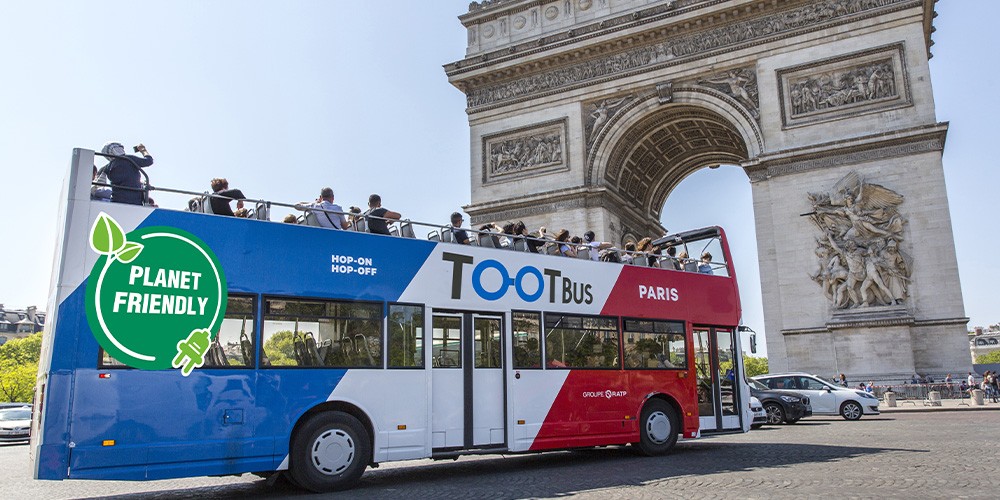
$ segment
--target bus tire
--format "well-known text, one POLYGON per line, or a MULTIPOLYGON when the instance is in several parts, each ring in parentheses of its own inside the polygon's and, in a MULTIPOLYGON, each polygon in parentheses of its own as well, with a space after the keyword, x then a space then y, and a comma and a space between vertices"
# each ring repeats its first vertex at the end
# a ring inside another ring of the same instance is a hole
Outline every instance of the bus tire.
POLYGON ((343 490, 352 487, 364 471, 371 455, 372 444, 364 427, 354 416, 339 411, 327 411, 312 416, 296 432, 291 442, 289 472, 294 483, 303 488, 315 492, 326 492, 343 490))
POLYGON ((650 399, 644 406, 640 416, 640 439, 637 447, 643 455, 652 456, 665 454, 673 447, 678 438, 679 427, 676 413, 671 405, 660 399, 650 399))

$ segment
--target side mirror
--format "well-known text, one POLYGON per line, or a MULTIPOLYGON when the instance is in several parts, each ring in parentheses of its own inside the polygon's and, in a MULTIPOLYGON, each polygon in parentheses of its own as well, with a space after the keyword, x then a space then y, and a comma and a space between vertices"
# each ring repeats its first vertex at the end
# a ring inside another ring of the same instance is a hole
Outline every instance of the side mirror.
POLYGON ((756 354, 757 352, 757 342, 756 333, 752 333, 749 338, 750 342, 750 350, 752 354, 756 354))
POLYGON ((832 392, 832 388, 828 386, 825 386, 826 393, 827 391, 828 393, 832 392))

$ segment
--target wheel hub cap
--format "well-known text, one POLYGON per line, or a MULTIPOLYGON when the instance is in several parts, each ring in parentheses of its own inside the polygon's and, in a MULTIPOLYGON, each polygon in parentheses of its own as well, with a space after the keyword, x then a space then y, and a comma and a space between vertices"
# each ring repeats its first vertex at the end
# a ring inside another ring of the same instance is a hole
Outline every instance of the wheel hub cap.
POLYGON ((662 412, 658 411, 650 414, 645 425, 648 438, 655 443, 661 444, 667 441, 670 435, 671 429, 671 424, 669 418, 662 412))
POLYGON ((355 444, 347 433, 338 429, 334 429, 321 434, 314 442, 311 448, 311 457, 314 467, 320 472, 326 475, 334 475, 342 473, 354 461, 355 444))

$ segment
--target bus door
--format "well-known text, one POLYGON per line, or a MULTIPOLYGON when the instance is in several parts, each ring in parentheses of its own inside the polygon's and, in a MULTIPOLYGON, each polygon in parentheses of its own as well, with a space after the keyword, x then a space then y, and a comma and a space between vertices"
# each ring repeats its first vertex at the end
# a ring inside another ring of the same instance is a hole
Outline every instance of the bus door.
POLYGON ((503 447, 506 443, 505 422, 506 418, 503 340, 503 315, 463 312, 434 312, 432 329, 432 448, 437 449, 461 449, 503 447))
POLYGON ((700 428, 702 432, 734 430, 741 430, 739 398, 738 386, 735 382, 740 376, 735 365, 735 340, 732 328, 698 326, 693 328, 693 336, 695 344, 698 398, 700 421, 700 428))

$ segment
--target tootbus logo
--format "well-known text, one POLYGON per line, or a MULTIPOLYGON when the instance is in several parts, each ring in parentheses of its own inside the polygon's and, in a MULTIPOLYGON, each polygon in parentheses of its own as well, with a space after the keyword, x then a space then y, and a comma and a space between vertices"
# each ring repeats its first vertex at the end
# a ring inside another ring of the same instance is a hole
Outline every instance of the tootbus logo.
MULTIPOLYGON (((561 271, 547 268, 539 269, 532 266, 524 266, 513 273, 499 261, 488 259, 480 262, 473 267, 471 277, 472 288, 483 300, 494 301, 503 298, 513 288, 515 293, 525 302, 534 302, 543 297, 548 288, 548 299, 550 303, 574 304, 591 304, 593 300, 592 285, 588 283, 577 282, 563 276, 561 271), (495 290, 489 289, 484 284, 483 275, 487 272, 498 273, 501 279, 499 285, 495 290)), ((444 252, 441 259, 453 263, 451 299, 461 299, 463 278, 466 265, 471 265, 475 263, 473 256, 444 252)))

